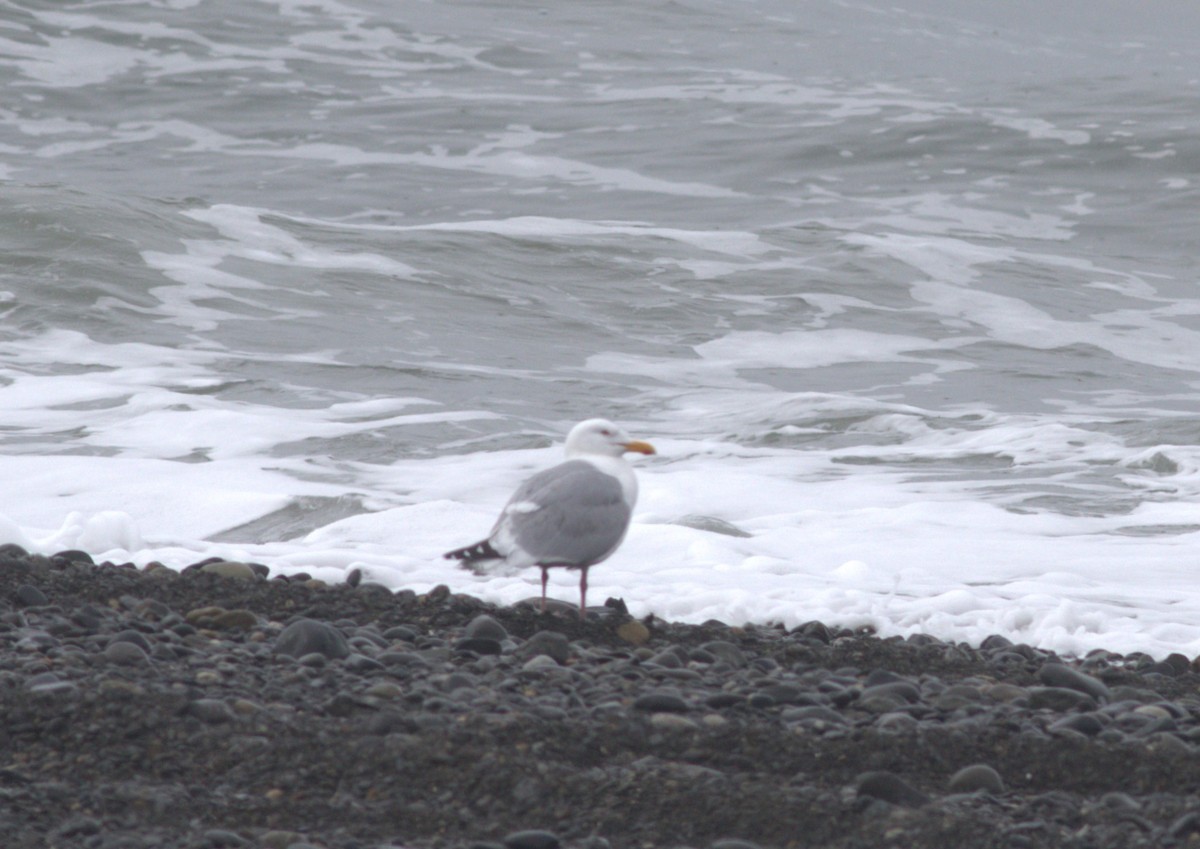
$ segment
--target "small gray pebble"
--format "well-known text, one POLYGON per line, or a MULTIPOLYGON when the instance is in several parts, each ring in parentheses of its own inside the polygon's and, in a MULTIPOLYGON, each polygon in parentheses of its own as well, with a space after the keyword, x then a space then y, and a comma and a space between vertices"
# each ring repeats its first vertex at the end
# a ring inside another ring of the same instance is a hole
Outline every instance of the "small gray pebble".
POLYGON ((717 658, 735 668, 743 668, 747 663, 745 655, 739 647, 727 641, 716 640, 704 644, 700 647, 717 658))
POLYGON ((1097 735, 1104 730, 1104 724, 1093 714, 1088 713, 1070 715, 1051 724, 1048 729, 1052 731, 1067 729, 1092 737, 1097 735))
POLYGON ((1079 690, 1061 687, 1050 686, 1029 688, 1029 706, 1033 709, 1048 709, 1060 712, 1076 709, 1084 709, 1093 710, 1097 706, 1095 700, 1085 693, 1079 690))
POLYGON ((663 712, 678 713, 687 712, 690 708, 688 704, 680 695, 669 692, 651 692, 638 697, 633 703, 633 709, 650 712, 663 712))
POLYGON ((276 640, 274 647, 275 652, 299 658, 312 653, 319 653, 333 659, 345 658, 351 654, 349 643, 341 631, 325 622, 304 618, 287 625, 276 640))
POLYGON ((555 631, 543 630, 535 633, 519 647, 516 654, 520 657, 546 656, 552 658, 558 664, 565 664, 569 658, 570 648, 568 640, 564 634, 555 631))
POLYGON ((885 697, 891 699, 897 699, 910 704, 918 703, 921 699, 920 691, 915 685, 907 681, 894 681, 866 687, 863 691, 860 698, 864 699, 874 697, 885 697))
POLYGON ((1038 677, 1041 682, 1051 687, 1067 688, 1088 694, 1098 701, 1107 702, 1111 697, 1111 693, 1107 685, 1093 677, 1061 663, 1045 663, 1038 672, 1038 677))
POLYGON ((865 773, 859 780, 857 790, 859 796, 868 796, 896 805, 908 807, 920 807, 929 802, 929 798, 894 773, 883 771, 865 773))
POLYGON ((344 659, 343 664, 347 670, 360 674, 365 674, 384 669, 384 664, 376 660, 361 654, 351 654, 344 659))
POLYGON ((1002 794, 1005 790, 1005 785, 999 773, 991 767, 985 764, 975 764, 960 769, 950 778, 949 788, 952 792, 961 793, 971 793, 979 791, 996 794, 1002 794))
POLYGON ((47 605, 50 601, 47 597, 38 587, 28 584, 21 584, 16 591, 16 598, 19 604, 24 607, 38 607, 47 605))
POLYGON ((524 830, 509 834, 503 838, 503 843, 506 849, 559 849, 561 841, 554 833, 542 830, 524 830))
POLYGON ((194 700, 189 706, 189 712, 203 722, 211 724, 218 724, 234 720, 234 714, 231 708, 224 701, 219 699, 206 698, 194 700))
POLYGON ((508 638, 508 634, 505 628, 494 618, 486 614, 481 614, 473 619, 464 629, 464 637, 486 639, 501 642, 508 638))
POLYGON ((199 568, 201 572, 218 576, 229 579, 253 581, 259 578, 257 573, 249 564, 231 561, 218 561, 206 564, 199 568))
POLYGON ((494 639, 482 637, 469 637, 457 641, 454 646, 455 650, 461 652, 470 652, 477 655, 498 655, 502 653, 503 648, 500 641, 494 639))
POLYGON ((238 847, 244 847, 253 845, 250 841, 233 832, 222 829, 210 829, 204 832, 204 839, 207 846, 213 849, 234 849, 238 847))
POLYGON ((104 658, 112 663, 129 666, 149 663, 149 656, 146 651, 134 643, 125 641, 115 641, 109 643, 103 651, 104 658))
POLYGON ((150 643, 141 632, 131 629, 127 629, 119 632, 110 640, 110 645, 113 643, 123 642, 135 645, 145 651, 149 651, 151 647, 150 643))

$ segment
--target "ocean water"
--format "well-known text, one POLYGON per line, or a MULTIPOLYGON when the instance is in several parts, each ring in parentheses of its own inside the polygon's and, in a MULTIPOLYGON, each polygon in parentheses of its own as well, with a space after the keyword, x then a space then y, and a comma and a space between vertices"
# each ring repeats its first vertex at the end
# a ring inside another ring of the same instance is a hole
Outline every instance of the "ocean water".
MULTIPOLYGON (((965 4, 939 0, 592 2, 585 3, 202 0, 18 1, 0 8, 0 539, 45 552, 82 546, 103 559, 182 566, 208 556, 247 559, 336 581, 354 567, 386 586, 424 591, 440 583, 502 603, 538 594, 538 575, 474 577, 439 555, 484 536, 508 494, 527 474, 559 460, 562 437, 575 421, 602 414, 658 447, 657 457, 637 458, 642 494, 626 545, 591 573, 590 598, 623 597, 634 614, 692 621, 827 623, 977 643, 992 632, 1057 651, 1200 652, 1200 6, 1182 1, 965 4)), ((551 594, 576 599, 576 575, 556 572, 551 594)))

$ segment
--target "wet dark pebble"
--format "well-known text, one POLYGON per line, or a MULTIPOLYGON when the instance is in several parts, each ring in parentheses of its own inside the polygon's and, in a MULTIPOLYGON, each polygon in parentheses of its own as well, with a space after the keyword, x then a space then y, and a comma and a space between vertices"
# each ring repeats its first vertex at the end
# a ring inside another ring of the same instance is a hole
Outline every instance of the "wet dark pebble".
POLYGON ((529 829, 512 833, 504 837, 502 845, 508 849, 558 849, 562 845, 560 840, 553 832, 542 830, 529 829))
POLYGON ((942 847, 949 844, 1048 849, 1085 842, 1096 849, 1190 844, 1200 837, 1200 814, 1190 789, 1200 785, 1200 677, 1184 654, 1158 658, 1097 651, 1078 661, 995 636, 976 648, 920 635, 890 640, 813 621, 794 629, 708 622, 696 627, 631 619, 618 603, 581 624, 572 605, 543 615, 535 607, 496 608, 441 587, 424 594, 300 579, 268 581, 260 565, 210 560, 173 579, 69 552, 41 558, 0 547, 0 845, 99 849, 237 847, 353 849, 501 847, 755 849, 789 845, 942 847))
POLYGON ((344 634, 331 624, 306 618, 301 618, 291 623, 279 635, 275 642, 275 652, 299 658, 312 654, 317 654, 330 658, 345 658, 352 652, 344 634))
POLYGON ((915 808, 927 804, 931 800, 898 775, 885 771, 877 771, 865 774, 860 779, 857 786, 858 795, 874 798, 891 804, 915 808))

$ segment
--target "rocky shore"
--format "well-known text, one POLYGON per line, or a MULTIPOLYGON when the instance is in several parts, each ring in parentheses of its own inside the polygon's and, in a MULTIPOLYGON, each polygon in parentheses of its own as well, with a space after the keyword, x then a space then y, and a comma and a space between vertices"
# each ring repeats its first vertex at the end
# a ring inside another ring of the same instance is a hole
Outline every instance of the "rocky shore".
POLYGON ((580 623, 573 609, 498 608, 440 587, 422 596, 350 580, 344 585, 272 577, 255 564, 204 563, 182 571, 95 562, 82 551, 43 557, 0 546, 0 846, 105 849, 255 847, 270 849, 413 847, 748 849, 755 847, 1119 847, 1200 845, 1200 679, 1188 658, 1097 653, 1074 661, 995 637, 974 648, 923 637, 885 640, 811 623, 789 632, 772 626, 684 625, 631 619, 615 599, 580 623))

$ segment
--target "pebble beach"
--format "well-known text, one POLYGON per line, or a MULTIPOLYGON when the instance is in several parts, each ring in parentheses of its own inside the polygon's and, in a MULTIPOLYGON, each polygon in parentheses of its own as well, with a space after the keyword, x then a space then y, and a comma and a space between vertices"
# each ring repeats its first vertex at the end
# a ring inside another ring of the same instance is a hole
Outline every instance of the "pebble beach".
POLYGON ((384 589, 353 574, 342 584, 273 576, 259 564, 202 561, 183 570, 95 562, 82 550, 41 557, 11 545, 0 549, 0 839, 4 847, 350 849, 519 849, 853 847, 1118 847, 1192 845, 1200 838, 1200 680, 1189 657, 1096 652, 1073 659, 995 637, 975 647, 919 636, 885 639, 810 622, 793 629, 714 622, 690 626, 630 617, 618 598, 592 609, 584 622, 569 605, 497 607, 441 587, 422 594, 384 589))

